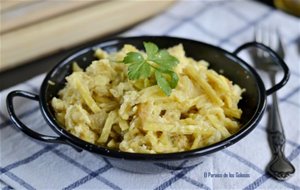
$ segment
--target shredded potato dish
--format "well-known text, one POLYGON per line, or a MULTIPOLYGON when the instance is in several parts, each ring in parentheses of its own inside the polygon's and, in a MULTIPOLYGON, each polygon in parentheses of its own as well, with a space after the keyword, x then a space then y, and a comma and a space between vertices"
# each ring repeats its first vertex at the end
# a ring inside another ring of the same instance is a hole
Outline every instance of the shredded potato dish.
POLYGON ((177 86, 172 91, 170 96, 165 95, 157 84, 154 77, 135 80, 129 80, 127 75, 128 65, 121 63, 128 52, 139 52, 146 56, 145 52, 140 51, 131 45, 125 45, 120 51, 113 53, 108 53, 101 49, 94 50, 97 58, 84 70, 74 63, 72 74, 66 77, 66 85, 51 102, 57 121, 69 132, 87 142, 126 152, 143 153, 165 153, 185 151, 207 146, 220 141, 237 132, 240 128, 239 120, 243 111, 237 107, 244 90, 213 70, 207 68, 209 64, 203 60, 198 61, 185 56, 184 47, 180 44, 167 50, 170 54, 178 59, 179 63, 174 69, 179 78, 177 86))

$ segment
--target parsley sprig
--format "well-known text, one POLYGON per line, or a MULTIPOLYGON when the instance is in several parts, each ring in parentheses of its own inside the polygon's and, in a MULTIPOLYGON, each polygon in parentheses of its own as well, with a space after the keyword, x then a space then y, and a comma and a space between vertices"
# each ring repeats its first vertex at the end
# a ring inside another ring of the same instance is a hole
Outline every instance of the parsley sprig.
POLYGON ((167 96, 169 96, 174 88, 176 87, 178 82, 178 78, 177 74, 173 70, 174 68, 179 62, 177 58, 169 54, 167 50, 159 50, 158 46, 151 42, 143 42, 146 52, 147 56, 146 60, 141 53, 135 52, 128 52, 123 61, 125 64, 129 64, 128 69, 128 76, 130 80, 134 80, 146 78, 150 77, 154 72, 154 75, 158 85, 167 96))

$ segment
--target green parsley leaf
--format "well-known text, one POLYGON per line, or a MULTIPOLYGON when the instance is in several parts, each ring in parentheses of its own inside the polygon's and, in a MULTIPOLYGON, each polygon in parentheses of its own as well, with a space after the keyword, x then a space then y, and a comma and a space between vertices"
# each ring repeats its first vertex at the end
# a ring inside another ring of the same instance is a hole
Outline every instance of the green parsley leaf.
POLYGON ((130 80, 136 80, 140 78, 146 78, 150 76, 151 72, 151 70, 150 65, 147 64, 142 56, 143 55, 137 52, 129 52, 124 59, 124 63, 126 64, 130 64, 128 68, 128 76, 130 80))
POLYGON ((142 54, 141 54, 137 52, 128 52, 123 61, 125 64, 140 63, 144 62, 144 58, 143 58, 142 54))
POLYGON ((151 42, 143 42, 147 55, 147 59, 145 60, 142 54, 137 52, 128 52, 123 61, 125 64, 129 64, 128 69, 128 78, 131 80, 137 80, 137 79, 150 77, 153 72, 150 71, 154 70, 154 73, 157 84, 168 97, 174 88, 176 87, 179 79, 177 75, 173 70, 174 68, 179 62, 176 57, 169 54, 167 50, 159 50, 158 46, 151 42))
POLYGON ((136 63, 129 65, 128 70, 128 76, 130 80, 136 80, 142 78, 148 78, 150 76, 151 72, 151 68, 149 64, 148 65, 145 61, 141 63, 136 63))
POLYGON ((168 74, 171 76, 171 79, 169 83, 171 88, 173 89, 177 86, 178 82, 179 79, 177 74, 175 72, 171 71, 170 70, 168 74))
POLYGON ((176 57, 175 57, 171 55, 165 50, 162 50, 155 56, 156 57, 152 60, 156 63, 161 67, 165 68, 164 69, 172 71, 173 69, 179 62, 176 57))
POLYGON ((149 60, 152 60, 158 52, 159 50, 159 49, 156 44, 155 44, 151 42, 145 42, 143 43, 147 54, 149 60))
POLYGON ((172 89, 176 88, 176 87, 178 83, 178 79, 179 80, 178 76, 174 71, 164 70, 158 69, 156 70, 162 73, 167 75, 165 78, 168 76, 169 82, 169 84, 172 89))
POLYGON ((172 89, 169 84, 167 80, 163 77, 162 73, 158 71, 155 71, 155 77, 158 85, 164 93, 168 96, 170 96, 172 89))

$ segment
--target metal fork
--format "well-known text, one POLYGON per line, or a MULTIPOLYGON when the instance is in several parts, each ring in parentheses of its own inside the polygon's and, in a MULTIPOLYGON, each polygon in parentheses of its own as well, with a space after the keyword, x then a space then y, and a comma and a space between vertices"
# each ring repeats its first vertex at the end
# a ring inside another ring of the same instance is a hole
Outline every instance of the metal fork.
MULTIPOLYGON (((272 95, 272 104, 269 111, 269 117, 268 130, 267 128, 269 142, 271 146, 272 154, 272 158, 270 162, 267 167, 268 173, 276 179, 279 180, 285 180, 293 174, 295 173, 295 169, 291 162, 288 160, 284 154, 284 149, 286 141, 282 124, 279 111, 278 104, 277 95, 275 91, 272 95)), ((278 29, 271 30, 269 26, 267 30, 260 27, 255 30, 255 41, 262 43, 270 47, 283 59, 285 55, 283 46, 278 29)), ((276 82, 276 75, 280 69, 279 65, 274 63, 266 53, 258 49, 254 54, 255 64, 256 68, 257 68, 268 73, 273 86, 276 82)))

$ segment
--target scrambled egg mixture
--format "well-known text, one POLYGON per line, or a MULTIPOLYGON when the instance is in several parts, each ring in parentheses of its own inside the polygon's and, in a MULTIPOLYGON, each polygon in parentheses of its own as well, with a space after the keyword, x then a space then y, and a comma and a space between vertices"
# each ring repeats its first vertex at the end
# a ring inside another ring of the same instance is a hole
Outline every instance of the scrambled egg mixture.
POLYGON ((136 80, 129 80, 127 74, 127 65, 122 62, 128 52, 140 52, 145 56, 147 55, 131 45, 126 45, 118 52, 109 54, 101 49, 95 50, 95 56, 99 59, 94 61, 84 70, 75 63, 73 65, 73 73, 66 77, 67 82, 64 88, 60 90, 57 96, 52 99, 51 104, 54 110, 57 121, 69 132, 87 142, 127 152, 146 153, 164 153, 185 151, 210 145, 228 137, 238 131, 240 127, 238 120, 243 112, 237 106, 243 90, 223 76, 208 68, 208 63, 202 60, 198 61, 185 56, 185 51, 181 44, 168 49, 169 53, 178 59, 180 63, 176 66, 175 71, 179 77, 178 85, 172 92, 170 96, 166 96, 158 86, 154 77, 136 80))

